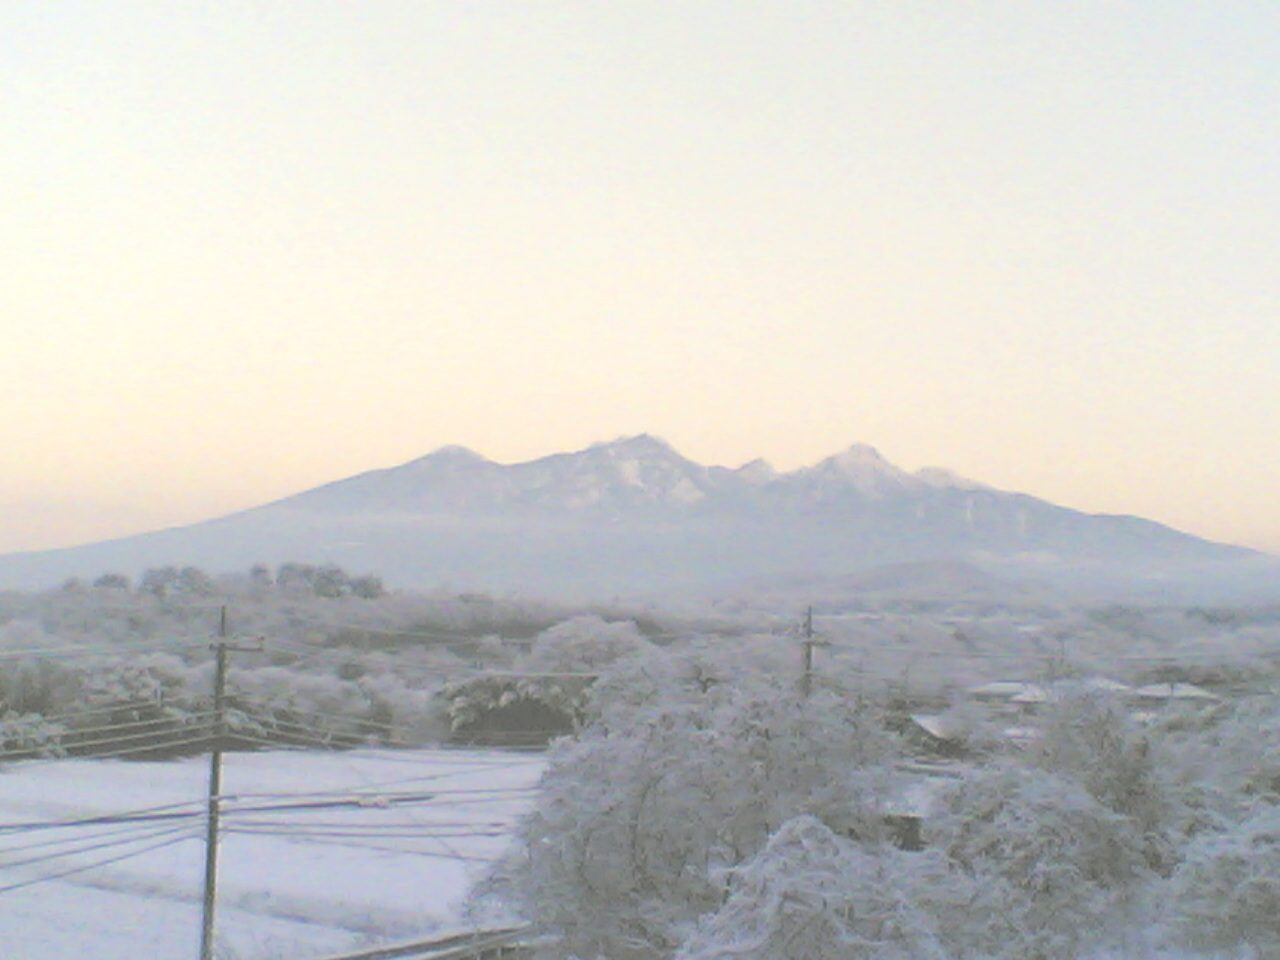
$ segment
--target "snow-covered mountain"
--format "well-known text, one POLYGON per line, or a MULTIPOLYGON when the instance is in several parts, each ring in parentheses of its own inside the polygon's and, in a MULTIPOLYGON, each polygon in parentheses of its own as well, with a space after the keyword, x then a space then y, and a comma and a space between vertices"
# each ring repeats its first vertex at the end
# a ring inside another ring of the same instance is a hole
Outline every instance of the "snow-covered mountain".
POLYGON ((402 466, 362 474, 279 501, 275 506, 322 511, 444 513, 466 515, 518 512, 673 512, 685 515, 751 505, 754 509, 796 510, 819 509, 836 504, 871 504, 926 497, 939 491, 990 489, 940 468, 928 468, 912 475, 891 464, 875 448, 859 443, 814 465, 783 474, 761 459, 736 469, 698 464, 684 457, 662 439, 642 434, 508 466, 499 465, 463 447, 449 446, 402 466))
POLYGON ((465 448, 449 446, 399 467, 363 474, 282 500, 279 505, 311 510, 442 512, 467 515, 486 514, 498 511, 547 511, 623 510, 649 506, 679 507, 694 504, 713 494, 725 481, 706 468, 684 458, 663 441, 645 434, 508 466, 499 465, 465 448))
POLYGON ((636 593, 796 577, 841 577, 887 564, 945 560, 972 563, 1004 576, 1029 572, 1039 583, 1124 578, 1161 590, 1192 577, 1206 583, 1250 566, 1273 576, 1272 560, 1241 548, 1212 543, 1140 518, 1085 514, 1022 494, 1001 491, 940 468, 905 472, 867 445, 856 445, 806 468, 781 473, 760 459, 737 468, 698 465, 655 436, 639 435, 507 466, 452 445, 398 467, 364 473, 218 520, 70 549, 0 556, 0 586, 49 586, 70 575, 91 576, 110 570, 132 573, 160 564, 194 564, 216 571, 246 568, 255 562, 336 562, 354 571, 380 572, 391 584, 572 594, 636 593))

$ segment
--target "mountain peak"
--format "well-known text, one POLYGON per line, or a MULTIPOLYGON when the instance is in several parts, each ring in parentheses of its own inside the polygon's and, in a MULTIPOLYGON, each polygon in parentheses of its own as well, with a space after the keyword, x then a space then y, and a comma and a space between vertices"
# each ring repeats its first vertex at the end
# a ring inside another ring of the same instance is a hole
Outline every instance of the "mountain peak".
POLYGON ((454 470, 462 469, 493 463, 488 458, 464 446, 458 445, 447 445, 439 448, 413 462, 410 466, 454 470))
POLYGON ((867 444, 855 443, 846 449, 823 460, 811 467, 806 468, 807 472, 839 476, 851 479, 864 478, 874 476, 887 476, 897 479, 910 476, 891 463, 874 447, 867 444))
POLYGON ((874 446, 862 443, 854 443, 844 450, 830 457, 825 461, 844 469, 859 471, 868 467, 877 468, 889 468, 897 471, 874 446))
POLYGON ((431 457, 459 457, 481 459, 485 459, 482 455, 465 446, 457 444, 448 444, 438 448, 427 455, 431 457))
POLYGON ((763 458, 756 458, 733 471, 739 477, 752 483, 767 483, 776 479, 778 474, 773 465, 763 458))
POLYGON ((613 440, 595 443, 588 448, 591 451, 603 451, 622 456, 640 458, 661 457, 668 458, 673 456, 683 459, 673 447, 663 439, 647 433, 635 434, 637 435, 619 437, 613 440))
POLYGON ((876 448, 866 444, 856 443, 845 450, 798 472, 797 476, 816 481, 824 487, 851 487, 866 497, 879 498, 898 492, 918 488, 921 482, 888 461, 876 448))

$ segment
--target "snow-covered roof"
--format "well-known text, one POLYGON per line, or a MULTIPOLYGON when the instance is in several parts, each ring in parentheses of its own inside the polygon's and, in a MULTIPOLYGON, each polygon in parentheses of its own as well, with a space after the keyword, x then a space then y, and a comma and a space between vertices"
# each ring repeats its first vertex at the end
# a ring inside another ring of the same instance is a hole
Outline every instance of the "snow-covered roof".
POLYGON ((967 688, 967 692, 970 696, 1011 699, 1024 693, 1031 689, 1039 689, 1038 685, 1020 681, 993 681, 967 688))
POLYGON ((1016 703, 1042 703, 1047 701, 1049 697, 1048 691, 1043 687, 1037 684, 1025 684, 1023 690, 1019 693, 1011 697, 1010 701, 1016 703))
MULTIPOLYGON (((1080 680, 1062 681, 1051 688, 1053 692, 1073 690, 1097 694, 1118 694, 1130 692, 1131 688, 1126 684, 1101 676, 1093 676, 1080 680)), ((1051 691, 1035 684, 1028 684, 1025 692, 1012 698, 1013 702, 1044 702, 1050 699, 1051 691)))
POLYGON ((1105 692, 1120 693, 1128 692, 1132 689, 1129 685, 1101 676, 1093 676, 1080 681, 1080 685, 1086 689, 1105 692))
MULTIPOLYGON (((1014 703, 1043 703, 1050 699, 1050 689, 1038 683, 1006 680, 990 682, 968 688, 967 693, 978 698, 1005 699, 1014 703)), ((1071 685, 1095 692, 1123 693, 1132 690, 1127 685, 1106 677, 1096 676, 1080 680, 1069 681, 1071 685)))
POLYGON ((955 725, 945 717, 937 715, 913 714, 910 719, 918 726, 934 737, 943 740, 951 739, 957 736, 959 732, 955 729, 955 725))
POLYGON ((1193 684, 1177 682, 1179 683, 1160 683, 1148 684, 1131 690, 1130 695, 1137 698, 1155 700, 1191 699, 1197 700, 1214 701, 1221 699, 1211 692, 1193 684))

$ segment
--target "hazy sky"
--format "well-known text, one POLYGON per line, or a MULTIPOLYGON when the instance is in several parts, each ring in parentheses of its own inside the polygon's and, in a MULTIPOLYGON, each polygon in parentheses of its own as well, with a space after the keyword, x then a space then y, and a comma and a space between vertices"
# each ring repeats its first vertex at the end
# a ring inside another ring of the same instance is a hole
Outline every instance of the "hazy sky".
POLYGON ((760 454, 788 469, 865 441, 905 468, 933 464, 1084 510, 1140 514, 1196 533, 1280 551, 1280 15, 1276 0, 1073 0, 646 0, 216 0, 163 3, 0 0, 0 457, 0 551, 55 546, 208 518, 458 442, 506 463, 647 430, 699 461, 735 466, 760 454))

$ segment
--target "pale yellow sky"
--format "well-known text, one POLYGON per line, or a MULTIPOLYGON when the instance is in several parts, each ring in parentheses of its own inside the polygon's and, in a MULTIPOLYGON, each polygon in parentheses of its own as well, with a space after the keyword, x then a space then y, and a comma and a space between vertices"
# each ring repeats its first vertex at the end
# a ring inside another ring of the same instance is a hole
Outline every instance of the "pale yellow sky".
POLYGON ((216 516, 457 442, 510 462, 647 430, 699 461, 736 465, 761 454, 786 469, 865 441, 905 468, 934 464, 1083 510, 1140 514, 1209 537, 1280 551, 1280 270, 1280 7, 1243 0, 1029 4, 1007 0, 779 0, 775 2, 397 2, 43 3, 0 3, 0 331, 0 551, 57 546, 216 516))

